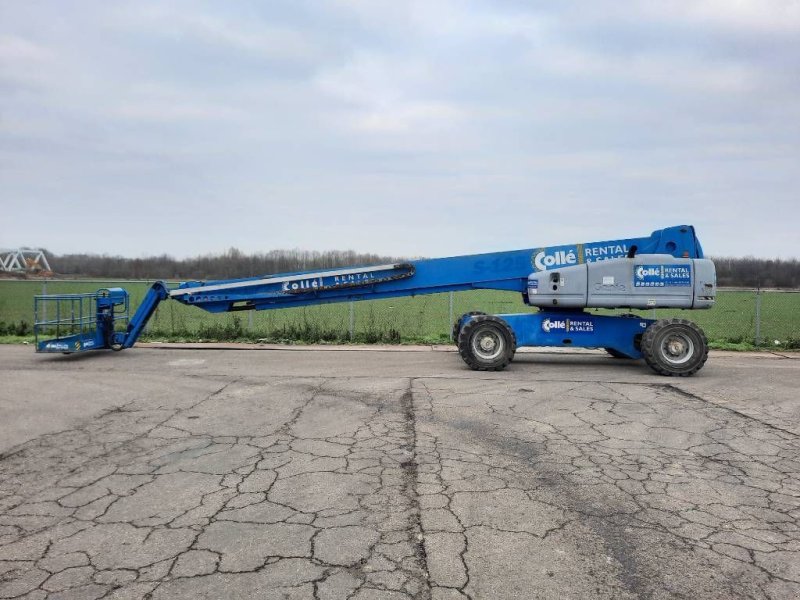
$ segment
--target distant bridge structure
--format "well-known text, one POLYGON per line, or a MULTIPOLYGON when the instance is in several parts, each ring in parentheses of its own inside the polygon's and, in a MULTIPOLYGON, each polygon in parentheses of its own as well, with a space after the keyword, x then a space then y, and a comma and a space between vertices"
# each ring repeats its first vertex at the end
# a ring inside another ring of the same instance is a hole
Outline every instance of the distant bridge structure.
POLYGON ((39 249, 0 249, 0 272, 32 273, 51 272, 51 268, 43 251, 39 249))

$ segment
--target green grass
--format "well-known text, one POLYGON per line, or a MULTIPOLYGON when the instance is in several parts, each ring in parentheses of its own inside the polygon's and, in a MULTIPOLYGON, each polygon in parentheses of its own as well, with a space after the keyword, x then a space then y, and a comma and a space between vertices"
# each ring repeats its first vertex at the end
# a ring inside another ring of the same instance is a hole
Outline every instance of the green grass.
POLYGON ((22 344, 27 343, 34 344, 34 336, 30 335, 30 336, 3 335, 0 335, 0 344, 22 344))
MULTIPOLYGON (((216 315, 176 302, 164 302, 151 320, 145 339, 188 341, 206 340, 211 341, 229 340, 308 343, 315 342, 343 343, 349 341, 349 304, 343 303, 274 310, 216 315)), ((447 343, 451 329, 448 293, 355 303, 355 343, 447 343)), ((691 319, 704 329, 710 341, 717 347, 752 349, 755 336, 755 293, 746 291, 721 291, 715 308, 703 311, 659 310, 634 311, 644 316, 661 318, 675 316, 691 319)), ((761 296, 761 331, 764 345, 774 348, 800 348, 800 293, 768 292, 761 296)), ((42 293, 42 281, 0 281, 0 342, 15 338, 14 333, 28 334, 20 324, 33 322, 33 296, 42 293)), ((487 290, 454 293, 454 317, 473 310, 495 313, 526 312, 532 310, 524 305, 518 293, 487 290)), ((92 292, 102 287, 124 287, 130 292, 132 313, 150 286, 146 283, 51 281, 46 284, 47 294, 92 292)), ((600 310, 600 314, 614 313, 600 310)))

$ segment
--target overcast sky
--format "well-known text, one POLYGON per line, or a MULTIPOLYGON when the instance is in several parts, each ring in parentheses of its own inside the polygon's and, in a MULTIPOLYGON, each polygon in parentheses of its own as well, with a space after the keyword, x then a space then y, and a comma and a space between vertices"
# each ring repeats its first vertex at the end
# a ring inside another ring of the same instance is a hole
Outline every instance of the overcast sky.
POLYGON ((800 0, 586 1, 582 2, 343 0, 223 2, 51 2, 0 0, 0 246, 44 246, 55 252, 95 252, 137 256, 166 253, 180 257, 225 250, 263 251, 276 248, 351 249, 406 256, 437 256, 646 235, 655 229, 681 223, 695 224, 707 253, 717 255, 800 256, 800 0))

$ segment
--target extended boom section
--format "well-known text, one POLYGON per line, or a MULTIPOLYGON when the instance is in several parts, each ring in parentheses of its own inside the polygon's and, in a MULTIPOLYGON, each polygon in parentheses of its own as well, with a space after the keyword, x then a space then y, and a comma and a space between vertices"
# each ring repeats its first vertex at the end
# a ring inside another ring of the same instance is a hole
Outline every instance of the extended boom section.
POLYGON ((346 301, 353 301, 477 289, 509 290, 527 294, 529 276, 532 272, 548 270, 625 257, 631 254, 662 254, 684 258, 702 258, 702 249, 691 226, 678 226, 657 231, 647 237, 622 239, 482 254, 410 261, 405 263, 292 273, 249 279, 184 283, 170 292, 170 297, 182 303, 197 306, 211 312, 223 312, 254 309, 258 310, 346 301))
MULTIPOLYGON (((243 279, 186 282, 171 290, 162 282, 155 283, 124 330, 114 316, 113 305, 123 297, 127 311, 127 294, 121 290, 95 296, 94 332, 90 346, 59 335, 36 345, 38 352, 72 352, 103 348, 121 350, 133 346, 161 301, 170 299, 214 313, 258 310, 479 289, 507 290, 521 293, 525 303, 539 311, 512 315, 488 315, 477 312, 465 314, 455 322, 452 335, 465 362, 475 370, 501 370, 511 362, 518 346, 568 346, 604 348, 615 358, 643 359, 657 372, 664 375, 692 375, 704 365, 709 350, 704 334, 694 323, 681 319, 647 319, 628 313, 618 316, 589 313, 588 308, 650 309, 659 307, 697 309, 712 307, 716 296, 716 276, 713 263, 705 258, 693 227, 685 225, 654 231, 650 236, 482 254, 282 274, 243 279)), ((37 318, 35 327, 37 335, 52 324, 37 318)), ((82 315, 81 326, 89 321, 82 315)))

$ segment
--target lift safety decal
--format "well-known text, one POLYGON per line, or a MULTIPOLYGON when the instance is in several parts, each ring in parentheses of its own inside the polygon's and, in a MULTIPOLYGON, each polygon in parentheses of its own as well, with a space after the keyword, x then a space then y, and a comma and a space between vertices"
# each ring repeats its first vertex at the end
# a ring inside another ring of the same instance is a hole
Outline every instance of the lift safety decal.
POLYGON ((691 265, 671 265, 667 264, 647 265, 642 265, 634 266, 634 287, 687 287, 691 286, 691 265))

